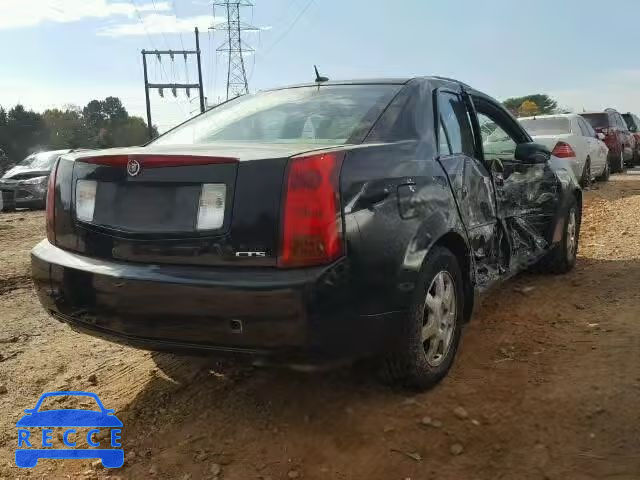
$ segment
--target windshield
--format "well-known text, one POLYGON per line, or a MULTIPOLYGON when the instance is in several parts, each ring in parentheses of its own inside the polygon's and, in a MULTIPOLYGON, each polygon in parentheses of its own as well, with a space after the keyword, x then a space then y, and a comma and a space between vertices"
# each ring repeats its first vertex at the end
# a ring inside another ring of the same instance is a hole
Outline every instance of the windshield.
POLYGON ((594 113, 592 114, 582 114, 580 115, 589 122, 593 128, 604 128, 609 127, 608 114, 606 113, 594 113))
POLYGON ((402 85, 347 85, 293 88, 264 92, 240 97, 230 102, 223 104, 171 131, 156 140, 154 145, 162 145, 231 142, 299 143, 336 144, 349 143, 353 134, 369 129, 402 85))
POLYGON ((519 121, 524 128, 533 136, 540 135, 550 135, 571 133, 571 127, 569 119, 565 117, 550 117, 546 118, 531 118, 519 119, 519 121))
POLYGON ((24 159, 18 163, 18 166, 29 167, 34 169, 49 170, 52 168, 56 160, 61 154, 60 152, 41 152, 39 153, 31 154, 24 159))

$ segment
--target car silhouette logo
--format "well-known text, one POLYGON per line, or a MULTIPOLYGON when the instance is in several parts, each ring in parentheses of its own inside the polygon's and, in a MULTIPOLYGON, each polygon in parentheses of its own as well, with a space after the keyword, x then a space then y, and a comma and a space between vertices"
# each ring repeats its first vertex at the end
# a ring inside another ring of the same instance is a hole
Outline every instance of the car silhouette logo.
POLYGON ((17 466, 23 468, 33 468, 41 458, 52 459, 100 459, 105 468, 120 468, 124 462, 124 454, 119 441, 122 423, 114 414, 114 409, 106 409, 95 393, 79 391, 57 391, 43 394, 38 401, 33 409, 25 409, 26 414, 17 422, 18 432, 18 448, 15 452, 15 461, 17 466), (81 409, 58 409, 39 411, 40 407, 45 399, 53 396, 77 396, 93 398, 99 407, 100 411, 81 409), (52 438, 53 428, 65 428, 62 438, 65 446, 71 448, 53 448, 52 438), (110 448, 99 448, 101 443, 93 437, 100 432, 102 428, 110 429, 110 448), (96 448, 74 448, 80 436, 76 430, 70 427, 84 428, 91 427, 86 434, 86 439, 88 446, 96 448), (32 438, 32 430, 35 427, 41 428, 41 439, 32 438), (45 448, 30 448, 33 446, 41 446, 45 448))
POLYGON ((131 177, 136 176, 140 173, 141 169, 141 167, 140 163, 136 160, 132 158, 128 161, 126 168, 127 168, 127 172, 131 177))

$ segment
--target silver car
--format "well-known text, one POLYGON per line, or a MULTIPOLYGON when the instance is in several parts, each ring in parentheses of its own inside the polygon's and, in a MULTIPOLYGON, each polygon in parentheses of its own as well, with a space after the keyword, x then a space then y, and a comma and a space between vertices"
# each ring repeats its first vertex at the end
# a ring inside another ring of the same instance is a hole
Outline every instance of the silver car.
POLYGON ((0 179, 0 192, 3 199, 4 209, 21 208, 45 208, 46 196, 49 173, 59 156, 70 152, 70 149, 40 152, 31 154, 5 173, 0 179))

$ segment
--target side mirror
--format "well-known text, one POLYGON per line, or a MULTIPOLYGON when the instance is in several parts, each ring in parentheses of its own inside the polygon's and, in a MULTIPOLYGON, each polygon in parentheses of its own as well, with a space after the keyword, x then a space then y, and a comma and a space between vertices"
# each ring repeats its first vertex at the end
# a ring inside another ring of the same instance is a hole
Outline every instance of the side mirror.
POLYGON ((596 135, 597 138, 601 140, 604 140, 606 138, 604 134, 605 133, 600 132, 599 131, 596 135))
POLYGON ((545 164, 550 158, 551 152, 543 145, 532 142, 528 143, 524 143, 516 145, 515 154, 515 159, 525 164, 545 164))

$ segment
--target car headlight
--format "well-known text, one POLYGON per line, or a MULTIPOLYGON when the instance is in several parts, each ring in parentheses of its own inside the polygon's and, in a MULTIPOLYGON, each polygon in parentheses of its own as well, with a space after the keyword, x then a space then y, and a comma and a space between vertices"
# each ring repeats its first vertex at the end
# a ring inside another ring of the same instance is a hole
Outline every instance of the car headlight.
POLYGON ((40 176, 32 178, 25 180, 23 180, 19 183, 31 185, 38 184, 46 184, 47 180, 48 180, 48 176, 40 176))

